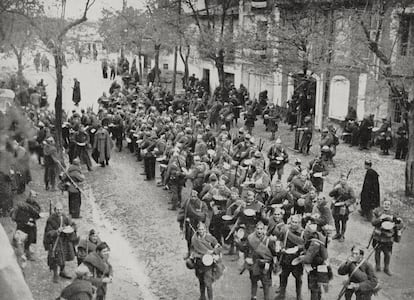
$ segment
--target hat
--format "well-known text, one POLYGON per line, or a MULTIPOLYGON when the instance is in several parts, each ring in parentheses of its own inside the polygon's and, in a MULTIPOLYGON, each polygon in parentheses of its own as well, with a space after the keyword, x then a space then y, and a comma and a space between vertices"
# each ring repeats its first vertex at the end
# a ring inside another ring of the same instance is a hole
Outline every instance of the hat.
POLYGON ((79 165, 80 164, 80 160, 77 156, 77 158, 73 159, 72 164, 75 165, 79 165))
POLYGON ((321 131, 324 132, 329 132, 328 128, 325 128, 321 131))
POLYGON ((238 132, 240 133, 244 133, 245 131, 243 127, 241 128, 240 128, 238 132))
POLYGON ((51 136, 49 137, 45 140, 49 143, 54 143, 55 141, 53 137, 51 136))
POLYGON ((250 134, 246 134, 245 137, 246 140, 250 140, 251 139, 251 135, 250 134))
POLYGON ((326 145, 322 147, 321 151, 325 152, 330 151, 330 150, 329 146, 326 145))
POLYGON ((281 142, 282 142, 280 138, 276 139, 275 143, 277 144, 281 144, 281 142))
POLYGON ((256 151, 254 154, 255 157, 257 158, 261 158, 261 156, 262 156, 260 151, 256 151))
POLYGON ((218 180, 216 174, 215 175, 214 173, 209 176, 209 181, 217 181, 218 180))
POLYGON ((307 122, 311 120, 311 116, 307 116, 304 118, 304 122, 307 122))
POLYGON ((365 160, 365 165, 370 166, 372 166, 372 161, 370 160, 365 160))
POLYGON ((301 164, 301 162, 300 158, 296 158, 295 160, 295 164, 298 164, 296 165, 301 164))
POLYGON ((303 198, 299 198, 297 201, 297 205, 300 206, 304 206, 305 204, 305 199, 303 198))
POLYGON ((80 264, 75 271, 75 273, 78 278, 83 276, 89 273, 90 273, 90 272, 87 266, 83 264, 80 264))
POLYGON ((96 231, 93 229, 92 228, 89 232, 89 236, 96 234, 96 231))
POLYGON ((227 130, 226 125, 221 125, 220 128, 220 130, 226 130, 226 128, 227 130))

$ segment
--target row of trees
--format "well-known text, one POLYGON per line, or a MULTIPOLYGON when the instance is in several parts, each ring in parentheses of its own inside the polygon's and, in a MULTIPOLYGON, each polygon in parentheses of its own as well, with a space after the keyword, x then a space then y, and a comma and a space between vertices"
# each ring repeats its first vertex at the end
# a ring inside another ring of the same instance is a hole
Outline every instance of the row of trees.
MULTIPOLYGON (((202 59, 207 59, 214 63, 218 73, 220 87, 225 86, 224 65, 237 59, 253 65, 255 69, 270 74, 276 71, 284 74, 298 74, 295 93, 299 99, 305 99, 307 87, 312 84, 312 73, 324 73, 325 87, 324 104, 328 103, 331 74, 338 69, 349 71, 362 70, 376 77, 379 92, 389 90, 390 98, 398 104, 404 111, 403 115, 409 126, 409 152, 406 169, 406 195, 414 195, 414 108, 408 96, 413 74, 413 62, 396 65, 392 60, 401 42, 402 28, 393 29, 391 22, 395 14, 400 17, 404 16, 412 1, 406 0, 373 0, 296 1, 274 0, 279 12, 277 17, 273 15, 274 7, 268 12, 267 22, 253 20, 251 26, 238 27, 239 0, 206 0, 202 1, 188 0, 158 1, 149 1, 148 11, 135 11, 130 8, 115 13, 117 17, 126 19, 129 13, 134 12, 134 20, 141 23, 136 27, 131 21, 127 21, 128 42, 142 49, 147 41, 152 46, 157 68, 159 49, 171 52, 175 49, 186 49, 186 56, 179 50, 188 75, 188 59, 190 51, 202 59), (133 35, 139 27, 139 38, 133 35)), ((102 34, 112 41, 113 33, 103 30, 102 34)), ((326 110, 328 106, 324 105, 324 115, 329 114, 326 110)), ((123 38, 122 32, 117 35, 123 38)))

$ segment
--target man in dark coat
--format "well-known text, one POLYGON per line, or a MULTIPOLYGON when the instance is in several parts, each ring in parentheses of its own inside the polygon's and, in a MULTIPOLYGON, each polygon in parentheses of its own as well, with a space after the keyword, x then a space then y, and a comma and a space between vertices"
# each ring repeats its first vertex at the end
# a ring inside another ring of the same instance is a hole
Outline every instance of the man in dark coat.
POLYGON ((366 217, 368 221, 372 221, 372 210, 380 206, 380 191, 378 178, 379 176, 377 172, 372 169, 372 161, 365 161, 365 169, 367 170, 364 181, 361 193, 361 202, 360 200, 361 209, 360 214, 365 217, 366 217))
POLYGON ((359 128, 359 145, 360 150, 367 149, 368 149, 368 146, 371 139, 372 130, 373 126, 373 121, 371 117, 371 116, 363 119, 359 128))
POLYGON ((80 162, 79 158, 75 158, 72 164, 68 167, 66 178, 68 186, 69 203, 68 201, 69 212, 72 218, 80 218, 81 197, 81 193, 78 186, 85 178, 81 171, 80 162), (69 175, 70 179, 67 177, 69 175))
POLYGON ((81 99, 80 82, 75 78, 74 77, 74 82, 73 91, 72 100, 75 104, 77 106, 80 104, 78 103, 82 100, 81 99))
POLYGON ((68 217, 63 214, 63 206, 60 202, 55 205, 55 212, 48 218, 45 229, 43 244, 48 253, 47 263, 49 267, 53 272, 53 282, 58 284, 58 266, 60 270, 59 276, 68 279, 72 278, 65 272, 65 262, 74 260, 75 256, 75 252, 74 243, 77 243, 76 230, 69 234, 63 232, 65 227, 71 226, 75 228, 75 224, 70 221, 68 217))

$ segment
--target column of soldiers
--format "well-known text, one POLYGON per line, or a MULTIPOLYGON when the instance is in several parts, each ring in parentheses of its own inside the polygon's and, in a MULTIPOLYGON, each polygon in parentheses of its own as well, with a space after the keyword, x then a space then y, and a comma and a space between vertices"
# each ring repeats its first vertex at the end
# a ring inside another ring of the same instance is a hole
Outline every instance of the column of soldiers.
MULTIPOLYGON (((90 169, 88 149, 82 150, 82 143, 92 143, 98 152, 95 160, 103 167, 108 164, 113 139, 121 152, 124 139, 129 150, 139 162, 143 160, 145 181, 155 180, 157 161, 161 179, 156 185, 171 192, 170 210, 177 210, 179 224, 187 242, 188 250, 185 256, 187 268, 194 269, 200 284, 200 299, 213 299, 213 284, 223 273, 222 255, 225 249, 229 255, 237 254, 242 261, 240 272, 249 271, 251 286, 251 299, 257 299, 258 281, 262 284, 265 299, 270 299, 270 288, 275 277, 279 275, 279 286, 276 299, 286 299, 289 274, 295 277, 297 299, 302 299, 302 277, 306 269, 311 299, 321 299, 323 285, 328 283, 332 276, 327 250, 332 231, 337 230, 333 238, 344 241, 347 221, 355 201, 355 193, 347 182, 347 174, 342 174, 329 195, 332 199, 330 208, 327 200, 322 194, 324 177, 329 173, 322 155, 312 160, 307 168, 297 159, 285 187, 281 181, 285 165, 289 162, 289 156, 280 139, 276 139, 267 152, 263 148, 264 143, 251 136, 251 119, 246 119, 246 128, 240 128, 235 136, 229 130, 235 121, 223 114, 229 111, 228 103, 219 111, 224 115, 213 122, 207 122, 214 112, 206 101, 190 92, 171 99, 162 89, 143 87, 131 84, 122 87, 115 82, 111 86, 109 96, 104 95, 98 100, 100 108, 96 116, 91 110, 80 115, 73 113, 65 125, 73 133, 65 137, 70 158, 83 156, 82 162, 90 169), (184 188, 191 190, 189 198, 182 197, 184 188), (102 147, 97 146, 101 138, 98 133, 102 133, 102 147)), ((388 205, 373 211, 373 225, 377 228, 372 238, 376 253, 377 270, 380 270, 380 257, 384 253, 384 273, 391 274, 389 267, 392 243, 400 237, 402 220, 392 214, 388 205)), ((376 287, 361 289, 363 278, 356 278, 344 268, 339 274, 349 274, 353 284, 348 284, 357 296, 363 292, 368 297, 356 299, 369 299, 376 287)))
MULTIPOLYGON (((298 159, 288 179, 288 185, 284 187, 281 180, 285 164, 289 162, 289 156, 280 139, 276 139, 268 151, 264 152, 262 140, 257 142, 251 135, 250 118, 246 122, 246 129, 242 128, 233 136, 229 130, 233 124, 229 102, 223 103, 217 120, 207 123, 207 119, 214 117, 215 109, 208 111, 209 104, 197 95, 189 93, 171 100, 163 91, 156 88, 138 87, 131 85, 127 88, 114 84, 109 97, 104 96, 99 99, 100 108, 98 118, 116 141, 120 151, 125 137, 129 151, 135 155, 138 161, 144 161, 145 180, 154 180, 158 161, 161 178, 156 185, 171 192, 170 210, 177 210, 179 223, 187 242, 188 250, 185 257, 187 267, 195 270, 200 283, 200 299, 213 299, 212 283, 221 276, 223 268, 221 256, 226 248, 230 255, 237 254, 245 260, 240 271, 249 270, 251 284, 251 298, 256 299, 258 280, 262 283, 265 299, 269 299, 272 276, 279 275, 280 283, 277 293, 277 299, 285 299, 287 282, 291 273, 296 279, 296 299, 302 299, 302 272, 307 271, 311 299, 321 299, 322 285, 328 283, 332 275, 327 249, 332 231, 337 230, 333 238, 344 241, 347 221, 356 200, 354 190, 347 184, 347 174, 342 174, 329 195, 332 199, 331 206, 322 194, 324 178, 328 175, 328 164, 332 155, 326 159, 323 152, 305 167, 298 159), (190 195, 186 200, 182 196, 183 189, 191 189, 190 195)), ((390 245, 380 248, 385 257, 386 267, 384 272, 389 273, 389 263, 390 245)), ((335 141, 326 141, 327 147, 335 146, 335 141)), ((373 289, 366 294, 374 293, 373 289)))

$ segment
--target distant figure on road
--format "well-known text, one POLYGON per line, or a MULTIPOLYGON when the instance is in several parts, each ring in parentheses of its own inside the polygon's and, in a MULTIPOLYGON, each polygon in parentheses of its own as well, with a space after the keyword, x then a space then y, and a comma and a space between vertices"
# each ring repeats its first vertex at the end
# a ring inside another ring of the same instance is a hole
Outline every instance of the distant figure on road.
POLYGON ((75 104, 77 106, 80 104, 78 103, 82 100, 81 99, 80 82, 75 78, 74 77, 74 82, 73 91, 72 100, 75 104))
POLYGON ((49 71, 49 60, 45 54, 44 53, 41 59, 42 68, 42 72, 49 71))
POLYGON ((37 74, 39 71, 40 64, 41 60, 41 56, 39 52, 37 52, 35 57, 34 59, 34 63, 37 74))
POLYGON ((115 68, 116 70, 115 62, 113 59, 110 64, 110 80, 114 80, 116 75, 116 71, 115 68))
POLYGON ((107 79, 108 77, 108 63, 106 59, 103 59, 102 62, 102 74, 104 79, 107 79))

